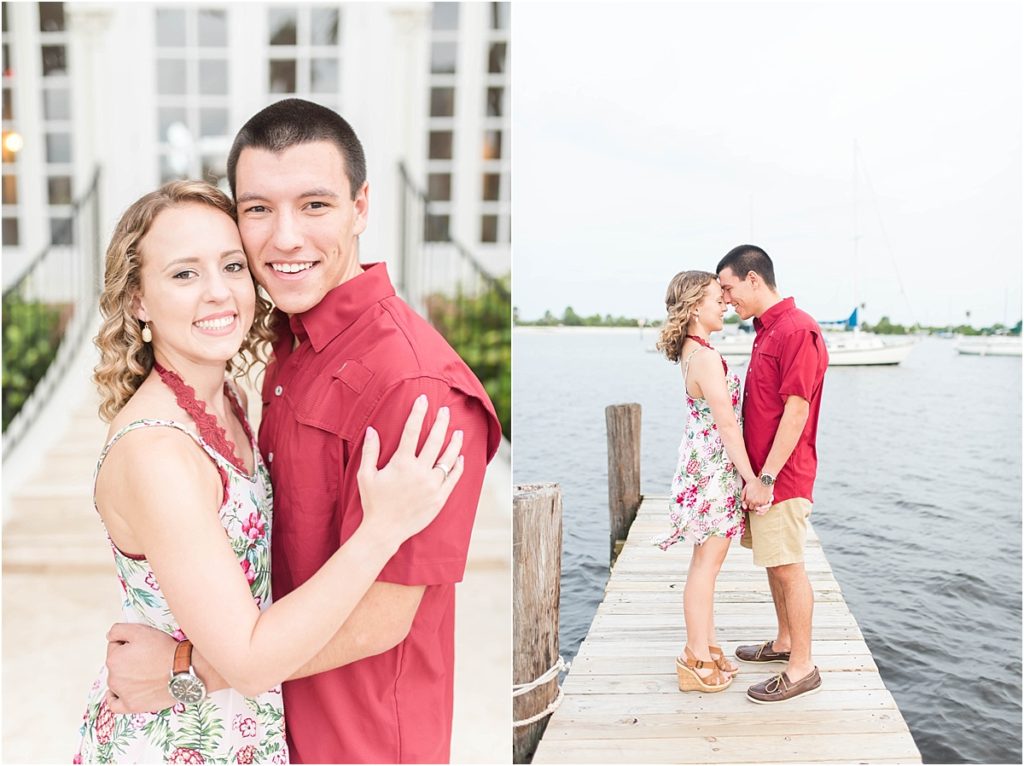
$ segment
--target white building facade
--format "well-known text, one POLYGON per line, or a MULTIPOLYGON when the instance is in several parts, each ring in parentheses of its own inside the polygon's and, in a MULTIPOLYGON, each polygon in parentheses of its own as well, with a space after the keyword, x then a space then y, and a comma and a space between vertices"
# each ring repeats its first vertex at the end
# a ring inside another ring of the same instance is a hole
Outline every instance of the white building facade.
POLYGON ((98 168, 100 224, 105 242, 122 211, 138 197, 172 178, 205 178, 226 188, 226 156, 235 132, 254 112, 279 99, 298 96, 335 109, 352 124, 366 148, 371 193, 370 224, 360 243, 363 261, 398 260, 402 236, 400 162, 432 201, 413 238, 459 240, 491 276, 502 276, 510 269, 510 3, 21 3, 3 4, 3 274, 6 288, 33 257, 49 246, 67 244, 73 202, 85 192, 98 168))

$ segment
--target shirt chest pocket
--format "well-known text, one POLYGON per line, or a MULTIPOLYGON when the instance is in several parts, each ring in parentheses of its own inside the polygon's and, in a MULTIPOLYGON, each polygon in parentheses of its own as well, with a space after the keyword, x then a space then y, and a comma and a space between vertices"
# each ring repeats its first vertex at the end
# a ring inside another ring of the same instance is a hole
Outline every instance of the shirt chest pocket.
POLYGON ((756 341, 757 348, 751 359, 751 367, 748 375, 754 378, 754 383, 760 395, 767 396, 777 396, 780 382, 780 364, 781 348, 773 332, 764 338, 756 341))
POLYGON ((319 375, 304 385, 293 383, 289 391, 282 392, 291 417, 281 432, 278 448, 285 454, 272 465, 278 519, 288 533, 322 533, 325 527, 337 527, 340 523, 340 495, 346 471, 346 461, 355 432, 361 424, 360 406, 363 392, 372 375, 366 368, 357 362, 346 362, 333 373, 319 375))

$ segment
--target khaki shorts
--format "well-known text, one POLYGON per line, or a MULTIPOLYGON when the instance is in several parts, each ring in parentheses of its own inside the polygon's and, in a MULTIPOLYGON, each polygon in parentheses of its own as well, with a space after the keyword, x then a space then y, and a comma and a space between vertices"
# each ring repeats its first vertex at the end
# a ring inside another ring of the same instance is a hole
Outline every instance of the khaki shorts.
POLYGON ((812 510, 812 502, 803 498, 793 498, 773 505, 764 515, 759 516, 752 512, 745 512, 746 524, 741 540, 741 546, 753 549, 753 561, 755 565, 765 567, 774 567, 803 561, 807 529, 806 521, 812 510))

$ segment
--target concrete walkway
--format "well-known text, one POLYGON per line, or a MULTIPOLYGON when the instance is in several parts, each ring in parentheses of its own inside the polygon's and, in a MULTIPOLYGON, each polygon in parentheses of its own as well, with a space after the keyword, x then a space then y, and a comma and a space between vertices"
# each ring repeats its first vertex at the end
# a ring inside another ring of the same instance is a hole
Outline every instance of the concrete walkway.
MULTIPOLYGON (((120 595, 104 530, 91 506, 91 476, 107 430, 97 415, 98 398, 89 379, 93 358, 90 344, 73 366, 36 430, 4 462, 3 587, 3 710, 2 760, 8 763, 68 763, 75 752, 86 693, 104 660, 106 630, 119 616, 120 595)), ((508 444, 489 467, 472 540, 466 576, 457 591, 457 660, 452 761, 458 763, 508 762, 511 749, 511 674, 510 473, 508 444)))

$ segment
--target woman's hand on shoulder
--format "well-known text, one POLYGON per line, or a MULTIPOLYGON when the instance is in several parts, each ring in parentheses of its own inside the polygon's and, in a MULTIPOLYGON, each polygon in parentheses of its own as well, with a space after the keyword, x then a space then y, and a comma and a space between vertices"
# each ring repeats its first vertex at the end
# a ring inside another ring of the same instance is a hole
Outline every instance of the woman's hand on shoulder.
POLYGON ((462 431, 455 431, 442 455, 449 422, 449 411, 445 406, 439 410, 428 436, 417 456, 416 448, 428 406, 426 395, 415 400, 404 427, 399 444, 394 454, 383 468, 377 469, 380 452, 380 437, 374 429, 368 428, 365 436, 361 462, 357 477, 365 524, 371 524, 378 534, 398 545, 428 526, 440 512, 463 473, 463 459, 460 453, 463 438, 462 431))

